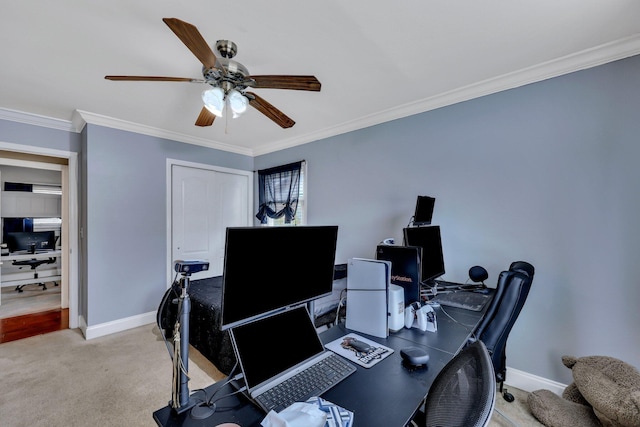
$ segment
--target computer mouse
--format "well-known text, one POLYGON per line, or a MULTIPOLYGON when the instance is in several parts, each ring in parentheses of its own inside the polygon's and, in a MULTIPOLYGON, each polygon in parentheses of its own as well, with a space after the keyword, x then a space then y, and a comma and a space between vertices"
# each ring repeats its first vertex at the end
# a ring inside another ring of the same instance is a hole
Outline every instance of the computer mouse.
POLYGON ((410 365, 415 366, 419 366, 426 365, 429 360, 429 355, 426 350, 421 348, 411 346, 413 347, 407 347, 400 350, 400 354, 404 362, 408 363, 410 365))
POLYGON ((374 350, 371 346, 355 338, 351 337, 344 337, 342 345, 347 346, 353 348, 356 352, 363 353, 368 353, 374 350))

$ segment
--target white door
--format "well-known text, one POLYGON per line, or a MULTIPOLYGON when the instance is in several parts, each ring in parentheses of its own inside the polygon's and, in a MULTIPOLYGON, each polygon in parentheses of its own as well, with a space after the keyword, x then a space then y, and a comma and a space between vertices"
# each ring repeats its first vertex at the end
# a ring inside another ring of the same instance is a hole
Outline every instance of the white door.
POLYGON ((237 173, 176 165, 172 165, 172 193, 171 197, 172 223, 172 262, 176 260, 207 260, 210 264, 208 271, 195 274, 190 278, 197 279, 222 275, 223 268, 226 227, 249 225, 250 215, 251 177, 250 173, 237 173))

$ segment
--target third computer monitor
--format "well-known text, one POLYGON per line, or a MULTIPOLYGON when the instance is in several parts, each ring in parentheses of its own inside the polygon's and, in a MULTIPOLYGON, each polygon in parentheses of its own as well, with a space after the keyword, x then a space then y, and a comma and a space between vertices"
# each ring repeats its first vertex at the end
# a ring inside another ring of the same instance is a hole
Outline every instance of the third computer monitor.
POLYGON ((440 226, 424 226, 422 227, 412 227, 404 228, 404 233, 405 245, 410 246, 417 246, 422 248, 421 271, 421 282, 433 285, 433 280, 443 275, 445 271, 441 239, 440 226))

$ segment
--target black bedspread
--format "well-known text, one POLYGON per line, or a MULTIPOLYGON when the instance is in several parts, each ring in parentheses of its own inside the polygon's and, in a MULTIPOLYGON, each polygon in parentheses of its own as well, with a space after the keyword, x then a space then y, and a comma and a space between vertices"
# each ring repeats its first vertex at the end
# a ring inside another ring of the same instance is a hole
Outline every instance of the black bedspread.
POLYGON ((191 300, 191 311, 189 333, 189 342, 194 347, 223 373, 228 375, 233 368, 236 362, 235 356, 228 331, 220 331, 221 316, 222 276, 191 281, 188 292, 191 300))

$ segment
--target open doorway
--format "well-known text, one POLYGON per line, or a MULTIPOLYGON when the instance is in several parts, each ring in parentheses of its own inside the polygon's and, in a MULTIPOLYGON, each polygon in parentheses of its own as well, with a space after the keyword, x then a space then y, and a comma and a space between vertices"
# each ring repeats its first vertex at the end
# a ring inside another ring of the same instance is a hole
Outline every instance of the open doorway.
POLYGON ((68 301, 62 301, 62 289, 67 285, 62 283, 61 268, 63 260, 61 255, 62 219, 62 165, 52 165, 46 168, 37 168, 0 164, 0 221, 2 242, 1 246, 0 285, 0 319, 64 308, 68 307, 68 301))
POLYGON ((26 228, 34 234, 54 233, 54 241, 47 252, 39 250, 37 255, 27 255, 16 252, 8 256, 8 248, 2 248, 3 254, 0 269, 0 284, 3 279, 3 265, 6 269, 5 286, 1 286, 4 296, 9 291, 12 299, 5 304, 0 298, 0 343, 61 329, 78 327, 77 223, 76 192, 76 154, 32 147, 23 147, 0 143, 0 148, 16 148, 21 151, 0 150, 0 180, 2 184, 2 196, 0 200, 0 211, 4 219, 14 227, 23 220, 26 228), (16 184, 25 184, 32 191, 52 190, 58 194, 42 195, 6 192, 5 182, 16 184), (31 263, 26 262, 26 267, 16 267, 14 258, 22 257, 31 260, 45 256, 44 271, 31 271, 31 263), (25 283, 21 293, 15 284, 25 283), (3 208, 2 201, 7 202, 3 208))

